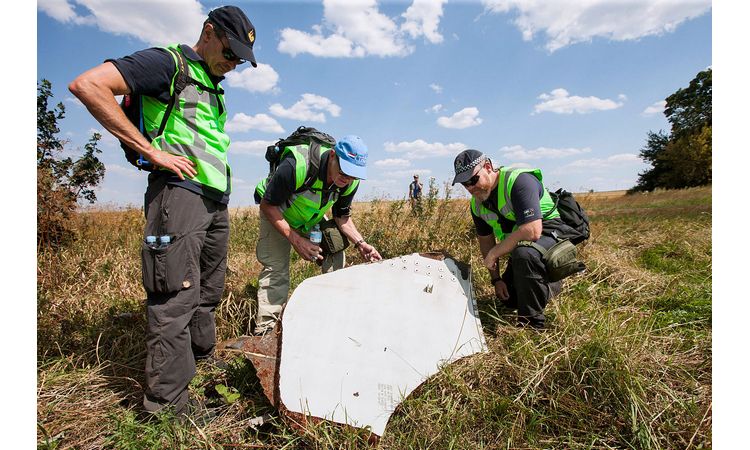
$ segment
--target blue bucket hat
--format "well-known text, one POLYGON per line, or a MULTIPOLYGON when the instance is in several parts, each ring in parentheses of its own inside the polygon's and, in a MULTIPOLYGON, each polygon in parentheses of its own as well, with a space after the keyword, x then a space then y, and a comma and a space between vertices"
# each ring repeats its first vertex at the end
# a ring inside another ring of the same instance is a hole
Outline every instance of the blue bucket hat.
POLYGON ((366 167, 368 151, 367 147, 360 137, 353 135, 347 135, 339 140, 334 147, 335 152, 339 158, 339 162, 342 172, 347 175, 359 179, 366 179, 367 174, 366 167))

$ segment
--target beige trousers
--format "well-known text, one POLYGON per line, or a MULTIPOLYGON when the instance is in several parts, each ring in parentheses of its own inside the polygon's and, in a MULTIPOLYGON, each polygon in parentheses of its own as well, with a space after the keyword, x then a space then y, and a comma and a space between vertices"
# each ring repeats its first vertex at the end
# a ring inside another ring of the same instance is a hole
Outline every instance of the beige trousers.
MULTIPOLYGON (((256 248, 257 260, 262 264, 263 268, 258 278, 258 310, 255 316, 255 333, 266 331, 274 326, 280 315, 288 299, 290 280, 289 272, 291 243, 277 231, 261 212, 259 223, 259 236, 256 248)), ((345 251, 326 256, 322 264, 322 273, 326 273, 343 268, 345 264, 345 251)))

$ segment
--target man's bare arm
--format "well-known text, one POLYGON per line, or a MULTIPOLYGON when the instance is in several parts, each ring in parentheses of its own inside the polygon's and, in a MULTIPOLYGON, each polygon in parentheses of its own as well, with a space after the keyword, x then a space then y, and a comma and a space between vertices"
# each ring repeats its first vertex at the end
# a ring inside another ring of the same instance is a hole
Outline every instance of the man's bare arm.
POLYGON ((196 175, 194 163, 184 156, 173 155, 155 149, 134 125, 129 120, 116 101, 115 96, 131 93, 124 79, 112 62, 106 62, 83 73, 70 83, 69 89, 86 107, 91 114, 100 124, 117 138, 157 166, 168 169, 176 173, 180 178, 185 179, 183 173, 191 177, 196 175))

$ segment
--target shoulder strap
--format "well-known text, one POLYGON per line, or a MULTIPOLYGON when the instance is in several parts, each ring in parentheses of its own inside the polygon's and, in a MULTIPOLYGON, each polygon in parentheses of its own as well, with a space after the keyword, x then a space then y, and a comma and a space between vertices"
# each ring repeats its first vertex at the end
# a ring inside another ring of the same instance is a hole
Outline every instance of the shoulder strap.
POLYGON ((543 257, 546 255, 547 251, 544 247, 537 243, 532 241, 522 240, 518 242, 517 246, 520 246, 531 247, 535 249, 540 252, 541 256, 543 257))
POLYGON ((182 91, 190 84, 196 85, 201 89, 217 95, 223 95, 225 91, 221 88, 215 88, 207 86, 190 76, 185 59, 181 51, 168 47, 167 50, 176 58, 176 77, 174 82, 173 91, 162 119, 157 136, 163 133, 172 110, 176 108, 179 110, 179 104, 177 100, 182 91))
POLYGON ((553 194, 551 191, 548 191, 550 194, 554 199, 554 204, 553 208, 548 211, 548 213, 543 216, 543 220, 547 218, 554 213, 557 209, 561 194, 562 187, 557 192, 553 194))
POLYGON ((180 94, 189 83, 192 78, 188 76, 185 60, 180 51, 167 47, 167 50, 176 58, 176 76, 172 90, 172 94, 168 103, 158 130, 157 136, 162 135, 172 111, 177 103, 177 99, 180 94))
POLYGON ((320 149, 320 145, 314 140, 310 142, 309 147, 308 163, 306 177, 300 188, 295 190, 295 194, 306 190, 310 190, 319 174, 320 163, 321 159, 320 149))

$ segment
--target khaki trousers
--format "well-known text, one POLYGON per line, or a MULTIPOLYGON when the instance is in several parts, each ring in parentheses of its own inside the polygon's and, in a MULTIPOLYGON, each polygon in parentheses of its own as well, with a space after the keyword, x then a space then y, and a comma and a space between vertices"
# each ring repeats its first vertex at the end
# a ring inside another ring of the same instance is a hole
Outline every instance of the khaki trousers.
MULTIPOLYGON (((290 280, 289 271, 291 243, 277 231, 269 221, 260 212, 259 223, 259 236, 256 248, 256 257, 263 267, 258 279, 258 310, 255 316, 255 333, 266 331, 274 326, 279 319, 282 310, 288 299, 290 280)), ((333 255, 326 255, 322 264, 322 273, 326 273, 343 268, 345 264, 345 252, 341 251, 333 255)))

